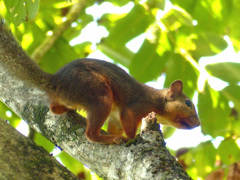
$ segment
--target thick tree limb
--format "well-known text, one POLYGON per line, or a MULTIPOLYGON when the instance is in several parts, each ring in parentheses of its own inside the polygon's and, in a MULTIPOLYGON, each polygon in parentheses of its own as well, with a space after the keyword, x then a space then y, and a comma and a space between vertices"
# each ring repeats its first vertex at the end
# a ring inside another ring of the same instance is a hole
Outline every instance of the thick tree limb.
POLYGON ((27 180, 34 179, 56 179, 60 180, 69 179, 73 180, 74 179, 78 179, 74 174, 70 172, 63 166, 52 156, 44 149, 42 147, 38 146, 33 142, 26 137, 21 134, 15 129, 8 124, 4 120, 0 118, 0 180, 9 179, 23 179, 27 180))
POLYGON ((0 66, 0 100, 10 107, 13 111, 25 120, 33 128, 55 144, 59 146, 73 157, 89 167, 93 171, 105 179, 186 179, 190 179, 186 173, 182 169, 180 165, 176 161, 174 157, 170 155, 161 136, 160 131, 146 129, 142 132, 141 136, 131 143, 126 146, 124 145, 105 145, 88 142, 85 137, 84 134, 86 124, 84 118, 74 112, 69 113, 61 116, 55 116, 50 114, 46 103, 47 99, 43 92, 39 90, 30 88, 21 82, 12 77, 0 66))

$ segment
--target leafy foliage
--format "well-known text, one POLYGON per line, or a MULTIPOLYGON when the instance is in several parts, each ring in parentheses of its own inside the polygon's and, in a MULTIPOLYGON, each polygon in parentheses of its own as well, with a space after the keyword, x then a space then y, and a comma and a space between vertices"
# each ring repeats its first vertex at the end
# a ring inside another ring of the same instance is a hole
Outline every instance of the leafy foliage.
POLYGON ((18 25, 24 20, 32 20, 36 15, 38 11, 39 7, 39 0, 33 0, 35 1, 29 0, 21 0, 17 1, 13 0, 4 0, 4 2, 10 16, 9 16, 11 20, 14 24, 18 25))
MULTIPOLYGON (((215 55, 223 51, 227 46, 224 36, 229 37, 236 52, 240 50, 240 33, 239 29, 240 19, 240 3, 236 0, 190 0, 186 1, 172 0, 168 1, 160 0, 132 1, 126 0, 88 1, 83 1, 85 8, 80 12, 77 20, 57 40, 38 64, 48 72, 53 73, 63 65, 77 58, 85 57, 93 52, 98 50, 109 57, 115 62, 125 66, 134 77, 142 82, 154 81, 161 75, 166 76, 164 86, 168 87, 172 81, 179 79, 183 80, 185 93, 191 98, 198 91, 198 103, 197 107, 202 124, 201 126, 203 134, 211 136, 212 140, 200 144, 196 147, 190 148, 188 152, 179 157, 184 163, 187 171, 193 179, 204 178, 212 171, 229 165, 240 159, 239 146, 236 142, 240 139, 240 128, 239 113, 240 109, 239 82, 240 63, 236 62, 213 63, 206 66, 208 77, 216 77, 228 83, 226 87, 220 91, 216 91, 211 87, 206 77, 203 90, 199 92, 198 80, 203 74, 199 66, 199 62, 202 57, 215 55), (104 27, 109 34, 102 38, 100 42, 83 41, 71 46, 69 42, 80 35, 84 28, 94 21, 100 27, 104 27), (106 12, 96 18, 86 12, 87 8, 95 6, 100 9, 102 3, 120 7, 132 5, 128 13, 118 13, 106 12), (130 42, 141 35, 145 37, 142 43, 136 45, 140 47, 135 53, 126 46, 130 42), (220 136, 223 140, 218 147, 213 145, 214 139, 220 136)), ((43 42, 62 22, 76 2, 45 0, 23 0, 19 1, 9 0, 3 0, 5 7, 0 11, 5 14, 5 18, 11 25, 13 31, 25 50, 31 55, 43 42)), ((69 166, 67 155, 59 155, 65 165, 69 166)), ((5 115, 7 108, 1 105, 1 116, 5 115)), ((77 174, 82 171, 81 167, 79 171, 72 167, 72 171, 77 174)), ((168 131, 166 127, 167 136, 172 135, 172 130, 168 131)), ((46 149, 53 149, 49 145, 46 149)), ((44 141, 37 138, 38 142, 44 141)), ((17 119, 15 116, 9 119, 17 119)))

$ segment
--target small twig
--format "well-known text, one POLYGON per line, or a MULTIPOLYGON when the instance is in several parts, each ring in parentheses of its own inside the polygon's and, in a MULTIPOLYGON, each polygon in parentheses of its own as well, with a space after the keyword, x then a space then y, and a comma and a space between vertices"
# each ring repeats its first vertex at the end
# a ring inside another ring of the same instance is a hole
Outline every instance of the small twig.
POLYGON ((74 21, 76 21, 79 16, 80 12, 84 9, 85 4, 85 0, 79 0, 79 2, 72 6, 72 7, 66 17, 67 17, 67 20, 63 22, 59 25, 53 30, 53 34, 50 36, 48 36, 38 48, 36 48, 31 57, 35 62, 39 63, 39 62, 44 55, 48 52, 56 41, 71 25, 74 21))

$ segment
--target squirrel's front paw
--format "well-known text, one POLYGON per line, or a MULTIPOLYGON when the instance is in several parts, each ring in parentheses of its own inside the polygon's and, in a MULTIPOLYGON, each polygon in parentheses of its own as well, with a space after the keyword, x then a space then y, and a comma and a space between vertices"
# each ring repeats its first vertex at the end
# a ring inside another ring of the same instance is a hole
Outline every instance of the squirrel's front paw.
POLYGON ((120 145, 121 144, 128 142, 130 139, 126 137, 122 136, 116 136, 114 139, 114 141, 115 143, 120 145))

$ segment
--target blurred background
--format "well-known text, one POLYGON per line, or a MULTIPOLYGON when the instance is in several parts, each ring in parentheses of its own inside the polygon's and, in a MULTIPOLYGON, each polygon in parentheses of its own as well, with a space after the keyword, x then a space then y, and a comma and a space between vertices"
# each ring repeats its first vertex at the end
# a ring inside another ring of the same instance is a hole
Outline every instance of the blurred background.
MULTIPOLYGON (((184 93, 191 98, 196 106, 201 122, 201 126, 192 130, 178 130, 169 127, 161 126, 168 148, 191 177, 198 180, 209 178, 214 174, 218 174, 219 179, 226 179, 230 172, 232 166, 238 164, 240 159, 240 122, 239 118, 240 104, 240 33, 239 29, 240 23, 240 0, 191 0, 187 1, 169 0, 136 0, 132 1, 126 0, 79 0, 66 1, 42 0, 29 1, 0 0, 0 12, 23 47, 34 60, 47 72, 54 73, 65 64, 75 59, 88 57, 106 60, 115 63, 124 69, 139 81, 159 89, 168 87, 175 79, 181 79, 184 84, 184 93), (45 42, 51 42, 51 46, 46 50, 45 42)), ((8 121, 21 132, 46 149, 73 172, 80 177, 87 179, 98 179, 97 175, 93 174, 89 169, 64 152, 60 150, 42 136, 33 130, 0 101, 0 116, 8 121)))

